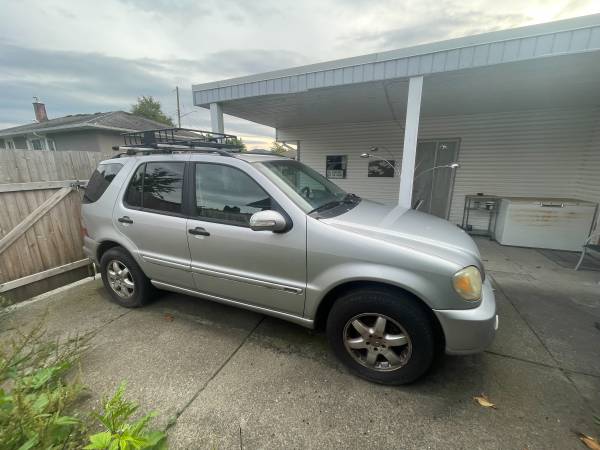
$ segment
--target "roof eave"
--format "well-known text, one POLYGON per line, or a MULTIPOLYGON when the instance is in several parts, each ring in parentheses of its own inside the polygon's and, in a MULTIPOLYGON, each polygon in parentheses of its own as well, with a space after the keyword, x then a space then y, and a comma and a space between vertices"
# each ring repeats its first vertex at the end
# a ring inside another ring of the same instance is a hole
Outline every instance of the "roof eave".
POLYGON ((208 83, 193 85, 194 105, 204 107, 212 103, 273 94, 292 94, 314 88, 400 78, 478 67, 522 60, 600 50, 600 14, 466 37, 408 48, 338 60, 208 83), (566 50, 554 44, 554 39, 562 34, 568 44, 566 50), (573 39, 574 34, 580 35, 589 34, 589 38, 573 39), (524 51, 533 44, 534 48, 530 55, 524 51), (542 41, 543 46, 536 47, 538 41, 542 41))
POLYGON ((12 132, 0 132, 0 138, 8 137, 23 136, 35 134, 44 134, 56 132, 90 130, 114 131, 123 133, 130 132, 140 131, 139 130, 126 128, 114 127, 96 124, 82 123, 82 124, 51 127, 39 129, 34 129, 12 132))

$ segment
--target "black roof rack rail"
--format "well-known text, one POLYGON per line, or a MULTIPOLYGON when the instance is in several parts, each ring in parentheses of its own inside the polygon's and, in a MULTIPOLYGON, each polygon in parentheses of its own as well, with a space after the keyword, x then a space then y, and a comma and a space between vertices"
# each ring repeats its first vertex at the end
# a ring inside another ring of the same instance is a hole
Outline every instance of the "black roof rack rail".
POLYGON ((183 128, 166 128, 133 132, 123 133, 124 141, 124 146, 114 146, 112 150, 123 150, 129 155, 140 153, 144 154, 182 152, 188 151, 216 153, 226 156, 234 156, 230 153, 239 152, 239 146, 237 137, 233 135, 193 129, 183 128))

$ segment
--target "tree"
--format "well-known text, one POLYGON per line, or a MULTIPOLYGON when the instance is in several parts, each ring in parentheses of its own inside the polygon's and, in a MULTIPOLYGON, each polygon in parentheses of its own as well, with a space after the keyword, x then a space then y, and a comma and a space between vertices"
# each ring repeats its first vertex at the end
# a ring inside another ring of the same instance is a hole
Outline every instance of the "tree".
POLYGON ((245 143, 243 142, 242 138, 236 137, 229 140, 229 141, 231 144, 236 146, 239 150, 239 151, 243 152, 247 151, 247 147, 245 143))
POLYGON ((273 141, 269 150, 273 152, 273 153, 282 154, 286 154, 288 150, 285 146, 275 141, 273 141))
POLYGON ((174 121, 162 111, 160 102, 151 96, 138 97, 137 103, 131 107, 131 113, 137 116, 143 117, 174 127, 174 121))

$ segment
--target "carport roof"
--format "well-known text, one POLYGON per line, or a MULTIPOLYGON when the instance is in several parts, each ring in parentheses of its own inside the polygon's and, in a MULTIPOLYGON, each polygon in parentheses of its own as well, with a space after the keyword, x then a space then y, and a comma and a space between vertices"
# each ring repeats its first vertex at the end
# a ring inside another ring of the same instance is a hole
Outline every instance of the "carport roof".
POLYGON ((600 104, 600 14, 554 22, 483 34, 401 49, 202 84, 193 85, 194 105, 207 108, 211 103, 221 103, 224 113, 276 127, 321 123, 382 120, 392 120, 404 114, 408 77, 426 75, 421 114, 474 113, 526 108, 600 104))

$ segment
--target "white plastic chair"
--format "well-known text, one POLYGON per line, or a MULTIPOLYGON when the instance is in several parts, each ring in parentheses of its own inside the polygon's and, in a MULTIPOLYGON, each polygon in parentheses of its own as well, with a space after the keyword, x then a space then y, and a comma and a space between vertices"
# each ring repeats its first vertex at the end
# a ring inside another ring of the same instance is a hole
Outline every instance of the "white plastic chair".
POLYGON ((593 240, 600 235, 600 231, 593 231, 588 237, 585 242, 583 246, 581 255, 579 260, 576 266, 575 265, 575 270, 578 270, 582 263, 584 259, 587 252, 591 251, 600 253, 600 244, 591 242, 598 242, 593 240))

